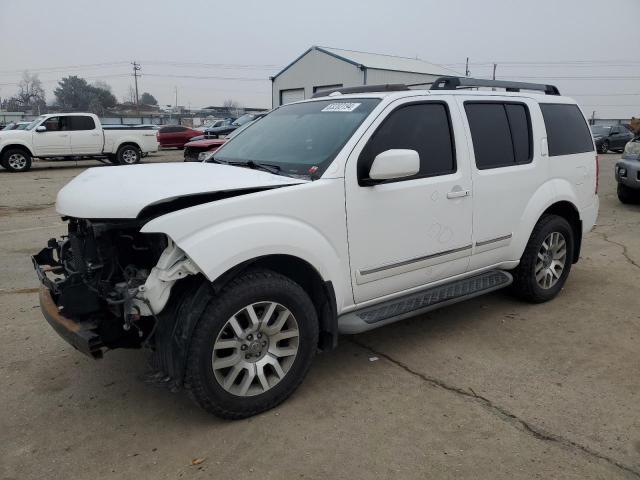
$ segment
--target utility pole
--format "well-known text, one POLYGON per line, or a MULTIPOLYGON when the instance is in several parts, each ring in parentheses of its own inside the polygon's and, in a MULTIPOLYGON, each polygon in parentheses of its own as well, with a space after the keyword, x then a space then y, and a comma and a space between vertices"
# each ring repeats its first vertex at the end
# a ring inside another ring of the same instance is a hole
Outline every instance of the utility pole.
POLYGON ((174 87, 175 93, 175 109, 177 113, 178 101, 178 91, 177 86, 174 87))
POLYGON ((592 111, 591 120, 591 125, 595 125, 595 117, 596 111, 594 110, 592 111))
POLYGON ((465 76, 468 77, 470 76, 469 65, 469 57, 466 57, 466 63, 465 72, 465 76))
POLYGON ((492 79, 495 80, 496 78, 496 73, 497 63, 494 63, 493 66, 493 72, 492 79))
POLYGON ((141 67, 138 63, 134 61, 132 64, 133 66, 133 74, 135 82, 135 99, 136 107, 138 115, 140 115, 139 99, 138 90, 138 73, 141 69, 141 67))

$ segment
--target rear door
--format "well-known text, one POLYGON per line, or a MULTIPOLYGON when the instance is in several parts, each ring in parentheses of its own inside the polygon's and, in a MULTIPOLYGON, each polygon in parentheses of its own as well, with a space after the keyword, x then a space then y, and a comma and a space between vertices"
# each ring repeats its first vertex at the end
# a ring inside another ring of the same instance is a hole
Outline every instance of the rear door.
POLYGON ((33 129, 33 143, 36 156, 62 156, 71 154, 70 135, 67 119, 65 116, 48 117, 40 126, 44 126, 47 130, 41 133, 33 129))
POLYGON ((103 147, 103 136, 102 129, 98 128, 93 118, 87 115, 73 115, 67 117, 70 129, 70 140, 72 153, 75 155, 93 155, 102 153, 103 147))
POLYGON ((462 273, 466 271, 471 250, 472 203, 471 190, 471 177, 468 166, 468 154, 461 125, 460 114, 454 103, 452 109, 448 100, 434 100, 428 97, 414 97, 393 102, 375 121, 350 155, 345 174, 347 221, 352 282, 355 302, 360 303, 401 292, 462 273), (359 179, 367 176, 375 155, 391 149, 415 149, 420 157, 420 172, 414 176, 369 186, 361 185, 359 179))
POLYGON ((541 155, 540 146, 534 143, 534 126, 540 131, 544 126, 537 105, 532 99, 494 96, 484 98, 469 96, 459 98, 459 106, 466 114, 469 143, 469 148, 473 152, 472 163, 474 194, 473 235, 473 254, 469 268, 475 270, 510 260, 510 246, 519 230, 519 225, 528 203, 536 191, 548 178, 548 167, 541 155))

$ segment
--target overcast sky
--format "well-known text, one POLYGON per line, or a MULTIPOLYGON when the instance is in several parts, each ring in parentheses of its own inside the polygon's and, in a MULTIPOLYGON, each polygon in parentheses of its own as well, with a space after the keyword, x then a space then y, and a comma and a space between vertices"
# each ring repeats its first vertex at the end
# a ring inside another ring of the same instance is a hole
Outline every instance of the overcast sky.
POLYGON ((472 76, 486 77, 491 74, 491 63, 498 62, 497 77, 557 84, 563 94, 574 96, 589 115, 594 109, 598 118, 640 116, 640 0, 446 0, 382 0, 305 2, 300 0, 236 0, 229 2, 198 0, 0 0, 0 98, 13 95, 22 70, 39 73, 50 101, 58 79, 73 73, 91 80, 101 79, 112 85, 114 93, 121 101, 132 83, 130 62, 136 60, 142 64, 141 91, 149 91, 163 104, 174 104, 176 86, 179 104, 194 107, 220 104, 226 99, 234 99, 246 106, 271 107, 269 78, 313 44, 419 58, 463 71, 465 58, 470 57, 472 76))

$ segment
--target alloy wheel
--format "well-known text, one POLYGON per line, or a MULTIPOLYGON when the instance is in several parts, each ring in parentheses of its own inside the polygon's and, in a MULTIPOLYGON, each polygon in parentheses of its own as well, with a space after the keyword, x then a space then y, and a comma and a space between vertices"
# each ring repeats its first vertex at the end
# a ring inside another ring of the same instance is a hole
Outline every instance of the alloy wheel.
POLYGON ((27 159, 25 155, 20 153, 13 153, 7 158, 7 163, 10 167, 15 170, 22 170, 26 168, 27 164, 27 159))
POLYGON ((283 379, 293 364, 298 351, 300 333, 296 319, 288 308, 276 302, 269 301, 254 303, 245 307, 229 318, 221 330, 213 346, 212 363, 215 378, 221 387, 229 393, 239 396, 251 396, 261 394, 271 389, 283 379))
POLYGON ((138 155, 136 151, 133 149, 127 149, 123 151, 122 156, 122 161, 126 164, 133 164, 137 163, 138 159, 138 155))
POLYGON ((565 268, 567 257, 567 246, 565 237, 559 232, 552 232, 543 241, 537 256, 535 267, 535 277, 539 286, 544 289, 550 289, 559 281, 565 268))

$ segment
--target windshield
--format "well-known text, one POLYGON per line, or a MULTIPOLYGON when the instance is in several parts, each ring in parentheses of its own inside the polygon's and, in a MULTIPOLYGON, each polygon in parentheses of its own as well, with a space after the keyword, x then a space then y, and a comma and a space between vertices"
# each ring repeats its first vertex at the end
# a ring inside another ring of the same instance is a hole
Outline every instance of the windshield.
POLYGON ((250 162, 263 163, 279 167, 284 174, 307 175, 314 173, 320 176, 354 132, 379 102, 379 99, 356 99, 342 100, 334 99, 286 105, 275 110, 254 124, 239 137, 223 146, 215 155, 215 160, 232 163, 243 163, 250 162))
POLYGON ((35 119, 24 128, 24 130, 31 130, 45 118, 45 116, 40 116, 35 119))
POLYGON ((592 133, 595 135, 600 135, 604 136, 608 135, 611 129, 611 127, 599 126, 591 126, 592 133))

